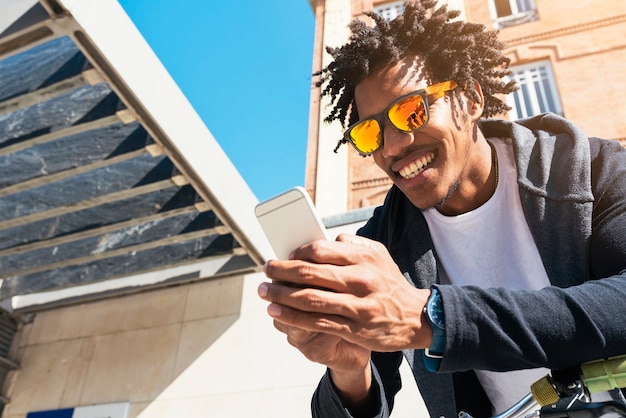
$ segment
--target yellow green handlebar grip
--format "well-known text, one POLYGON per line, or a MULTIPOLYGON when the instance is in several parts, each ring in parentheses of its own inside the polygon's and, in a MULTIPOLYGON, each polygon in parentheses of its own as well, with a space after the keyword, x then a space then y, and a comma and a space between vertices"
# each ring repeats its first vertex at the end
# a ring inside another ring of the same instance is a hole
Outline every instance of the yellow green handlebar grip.
POLYGON ((626 354, 605 359, 588 362, 581 365, 582 377, 583 382, 587 387, 590 393, 594 393, 613 389, 626 387, 626 354))

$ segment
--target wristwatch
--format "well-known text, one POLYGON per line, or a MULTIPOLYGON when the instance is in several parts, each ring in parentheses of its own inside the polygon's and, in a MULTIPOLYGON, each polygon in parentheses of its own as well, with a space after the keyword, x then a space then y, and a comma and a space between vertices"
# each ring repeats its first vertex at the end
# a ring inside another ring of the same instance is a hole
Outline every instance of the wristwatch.
POLYGON ((424 311, 427 319, 432 329, 433 333, 431 346, 423 351, 423 358, 427 371, 436 372, 439 368, 445 347, 445 317, 443 309, 443 305, 441 295, 438 289, 433 287, 431 290, 431 294, 427 301, 424 311))

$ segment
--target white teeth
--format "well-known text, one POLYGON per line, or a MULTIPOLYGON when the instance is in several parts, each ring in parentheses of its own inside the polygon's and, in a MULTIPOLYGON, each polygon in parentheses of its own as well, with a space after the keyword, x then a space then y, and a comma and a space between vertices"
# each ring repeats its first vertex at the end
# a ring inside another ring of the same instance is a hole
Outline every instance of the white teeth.
POLYGON ((418 175, 423 172, 425 168, 434 158, 434 154, 431 153, 418 159, 412 162, 408 165, 402 168, 399 173, 402 177, 406 179, 410 179, 418 175))

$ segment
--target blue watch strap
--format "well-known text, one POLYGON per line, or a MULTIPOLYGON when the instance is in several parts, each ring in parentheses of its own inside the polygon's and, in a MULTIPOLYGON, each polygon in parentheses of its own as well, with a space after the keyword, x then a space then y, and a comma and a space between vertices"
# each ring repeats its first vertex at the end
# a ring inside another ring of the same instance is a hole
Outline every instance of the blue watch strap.
POLYGON ((443 307, 440 293, 438 289, 433 287, 425 308, 426 317, 431 326, 433 333, 431 346, 423 351, 423 359, 426 369, 431 372, 436 372, 439 368, 442 359, 446 341, 445 338, 445 320, 443 312, 443 307))

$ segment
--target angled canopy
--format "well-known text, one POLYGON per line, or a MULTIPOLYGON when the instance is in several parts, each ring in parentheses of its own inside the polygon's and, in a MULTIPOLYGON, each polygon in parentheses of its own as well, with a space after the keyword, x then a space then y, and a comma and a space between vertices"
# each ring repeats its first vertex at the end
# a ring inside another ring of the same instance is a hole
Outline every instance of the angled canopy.
POLYGON ((0 0, 0 280, 0 300, 7 311, 25 311, 100 295, 130 291, 180 281, 240 274, 257 269, 270 253, 252 211, 256 198, 121 8, 115 0, 0 0))

